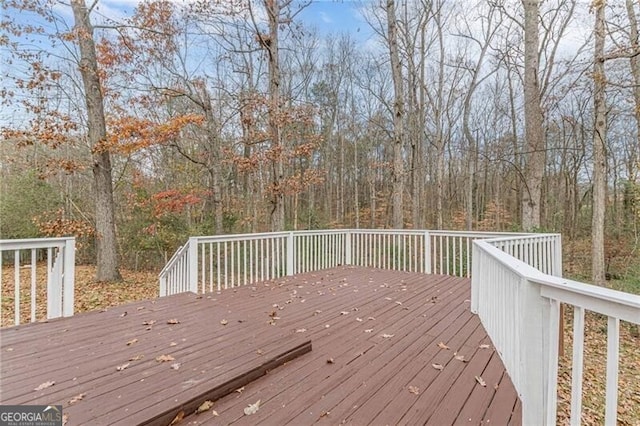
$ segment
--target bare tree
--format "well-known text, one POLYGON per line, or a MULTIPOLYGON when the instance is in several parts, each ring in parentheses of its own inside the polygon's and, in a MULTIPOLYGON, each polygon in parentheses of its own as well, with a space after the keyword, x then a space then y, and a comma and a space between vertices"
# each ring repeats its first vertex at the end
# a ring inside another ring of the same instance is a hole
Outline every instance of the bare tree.
POLYGON ((524 22, 525 50, 524 92, 525 114, 525 154, 526 158, 524 170, 524 188, 522 200, 522 229, 529 231, 540 227, 540 208, 542 189, 542 182, 544 174, 546 150, 543 127, 543 118, 540 100, 539 71, 539 58, 538 54, 539 42, 538 22, 539 18, 539 0, 523 0, 525 17, 524 22))
POLYGON ((393 228, 402 229, 404 224, 403 217, 404 166, 403 152, 404 144, 404 95, 402 69, 399 54, 395 4, 395 0, 387 0, 386 6, 387 22, 388 43, 394 90, 393 117, 393 150, 392 183, 392 214, 391 223, 393 228))
POLYGON ((93 161, 92 168, 95 186, 95 200, 97 265, 96 280, 109 282, 121 280, 116 237, 111 158, 108 148, 105 143, 107 138, 103 99, 92 26, 89 15, 90 11, 83 0, 72 0, 71 4, 75 21, 75 30, 80 51, 80 59, 79 68, 82 76, 87 113, 88 138, 93 150, 93 161))

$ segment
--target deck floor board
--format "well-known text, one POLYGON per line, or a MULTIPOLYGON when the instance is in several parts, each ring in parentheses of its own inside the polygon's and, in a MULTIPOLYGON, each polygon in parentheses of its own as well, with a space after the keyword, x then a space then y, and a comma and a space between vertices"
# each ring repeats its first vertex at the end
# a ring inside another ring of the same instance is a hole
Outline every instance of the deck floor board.
POLYGON ((479 347, 491 343, 477 317, 469 312, 470 284, 468 279, 354 267, 340 267, 197 296, 191 293, 120 306, 106 311, 79 315, 70 318, 0 330, 0 403, 62 404, 70 424, 166 424, 168 418, 186 407, 186 417, 180 424, 284 425, 319 424, 480 424, 521 424, 521 404, 495 349, 479 347), (195 403, 214 388, 222 392, 211 412, 189 416, 195 403), (277 367, 266 362, 310 341, 313 349, 277 367), (239 393, 227 388, 244 376, 252 378, 239 393), (260 410, 252 416, 245 416, 242 409, 260 399, 260 410), (32 389, 51 379, 56 385, 36 392, 32 389), (172 355, 176 360, 164 364, 156 361, 159 355, 172 355), (475 375, 485 378, 486 388, 476 383, 475 375), (83 399, 72 404, 68 401, 83 392, 83 399), (269 371, 248 374, 266 364, 269 371), (115 367, 128 363, 128 368, 118 372, 115 367), (172 363, 181 363, 178 370, 170 369, 172 363), (145 355, 141 360, 128 361, 138 355, 145 355), (442 364, 442 372, 431 364, 442 364))

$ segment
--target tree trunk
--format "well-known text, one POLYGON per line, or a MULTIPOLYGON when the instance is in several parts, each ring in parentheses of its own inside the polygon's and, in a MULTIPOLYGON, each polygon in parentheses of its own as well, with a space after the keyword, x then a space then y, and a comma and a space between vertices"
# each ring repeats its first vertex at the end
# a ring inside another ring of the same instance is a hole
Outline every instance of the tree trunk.
POLYGON ((604 66, 605 16, 604 12, 607 0, 602 0, 594 3, 595 13, 595 19, 594 38, 595 42, 594 53, 594 70, 593 74, 594 86, 594 111, 595 115, 594 122, 593 147, 593 187, 592 242, 592 279, 594 284, 601 285, 605 283, 604 238, 605 215, 606 201, 606 137, 607 125, 605 97, 606 76, 604 66))
MULTIPOLYGON (((638 146, 640 146, 640 55, 635 55, 630 58, 630 65, 634 81, 633 92, 635 104, 635 112, 638 146)), ((628 17, 630 25, 629 36, 629 44, 636 49, 640 47, 640 39, 638 23, 634 8, 635 0, 626 0, 626 5, 628 17)))
POLYGON ((404 131, 403 127, 404 113, 402 70, 399 55, 395 7, 395 0, 387 0, 386 11, 387 16, 388 36, 390 59, 394 89, 393 124, 394 128, 393 147, 392 192, 392 220, 391 224, 393 228, 398 229, 403 228, 403 204, 404 170, 403 149, 404 131))
POLYGON ((80 62, 79 66, 83 82, 87 112, 88 138, 93 154, 93 162, 92 169, 95 187, 96 244, 97 258, 96 280, 100 282, 113 282, 122 280, 119 270, 119 263, 115 225, 112 173, 110 154, 106 142, 106 129, 103 99, 93 36, 93 28, 90 21, 89 13, 84 0, 71 0, 71 6, 73 11, 80 52, 80 62))
POLYGON ((540 214, 541 192, 546 158, 542 111, 540 103, 538 50, 539 46, 538 21, 539 17, 539 0, 523 0, 525 16, 525 64, 524 87, 525 117, 525 145, 524 190, 522 196, 522 228, 526 231, 531 231, 540 227, 540 214))
POLYGON ((284 175, 280 129, 280 75, 278 43, 280 6, 279 0, 265 0, 264 2, 268 18, 269 29, 268 37, 261 36, 262 42, 268 53, 269 95, 269 130, 272 144, 271 148, 273 156, 272 163, 272 190, 270 222, 272 231, 282 231, 285 227, 284 190, 282 186, 284 175))

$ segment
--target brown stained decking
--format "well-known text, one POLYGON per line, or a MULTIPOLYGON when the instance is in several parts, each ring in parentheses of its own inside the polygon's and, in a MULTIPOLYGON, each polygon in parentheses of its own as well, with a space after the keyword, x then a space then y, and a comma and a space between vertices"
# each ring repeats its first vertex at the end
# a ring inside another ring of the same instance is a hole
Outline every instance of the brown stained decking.
POLYGON ((417 424, 521 424, 521 405, 497 353, 489 340, 477 317, 469 312, 470 283, 468 279, 350 267, 320 271, 202 296, 186 294, 118 307, 105 312, 78 315, 72 318, 0 330, 0 404, 62 404, 70 424, 168 424, 180 410, 187 414, 180 424, 263 424, 267 425, 348 424, 358 425, 417 424), (224 395, 211 410, 197 415, 187 415, 204 400, 224 395), (246 417, 242 409, 260 399, 258 413, 246 417), (56 384, 39 392, 32 390, 48 380, 56 384), (176 360, 160 363, 154 358, 169 354, 176 360), (84 398, 70 405, 70 399, 82 393, 84 398), (484 387, 477 383, 476 375, 487 383, 484 387), (126 369, 116 372, 116 367, 129 363, 126 369), (156 320, 150 327, 142 322, 156 320), (177 371, 170 366, 180 362, 177 371), (178 324, 166 323, 177 318, 178 324))

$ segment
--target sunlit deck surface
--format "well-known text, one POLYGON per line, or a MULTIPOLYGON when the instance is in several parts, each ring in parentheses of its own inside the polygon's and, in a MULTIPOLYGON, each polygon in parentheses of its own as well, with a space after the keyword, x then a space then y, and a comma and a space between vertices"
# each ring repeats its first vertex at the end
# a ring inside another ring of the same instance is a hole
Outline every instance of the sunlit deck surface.
POLYGON ((168 424, 177 416, 185 416, 179 424, 229 424, 304 425, 313 423, 362 425, 412 424, 521 424, 520 401, 499 357, 476 316, 469 311, 470 281, 462 278, 350 267, 340 267, 200 296, 185 294, 137 303, 42 324, 33 324, 0 330, 0 404, 62 404, 70 424, 168 424), (210 411, 189 415, 206 399, 217 399, 210 411), (260 400, 259 410, 251 416, 244 415, 244 408, 260 400), (37 391, 33 390, 48 381, 56 384, 37 391), (170 355, 174 360, 160 362, 156 358, 170 355))

